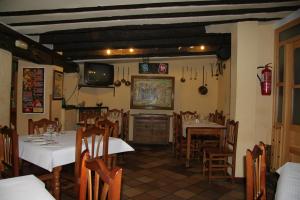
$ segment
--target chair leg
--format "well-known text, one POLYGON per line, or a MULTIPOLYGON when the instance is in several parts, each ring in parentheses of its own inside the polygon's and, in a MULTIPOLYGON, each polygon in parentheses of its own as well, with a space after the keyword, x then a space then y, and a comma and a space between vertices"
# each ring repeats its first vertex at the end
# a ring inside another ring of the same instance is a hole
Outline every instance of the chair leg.
POLYGON ((206 166, 206 159, 205 150, 203 153, 202 166, 202 170, 203 176, 205 176, 206 166))
POLYGON ((211 183, 212 171, 212 159, 210 155, 209 160, 208 171, 208 175, 209 183, 211 183))

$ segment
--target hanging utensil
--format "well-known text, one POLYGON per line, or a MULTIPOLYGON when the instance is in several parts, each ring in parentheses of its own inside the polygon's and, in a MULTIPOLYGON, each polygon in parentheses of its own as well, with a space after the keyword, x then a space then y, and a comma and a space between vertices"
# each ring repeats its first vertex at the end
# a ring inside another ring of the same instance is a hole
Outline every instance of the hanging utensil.
POLYGON ((197 67, 195 70, 195 75, 194 80, 197 80, 197 67))
POLYGON ((183 84, 186 80, 184 77, 184 67, 182 67, 182 76, 180 80, 183 84))
POLYGON ((118 87, 121 86, 121 81, 119 79, 119 67, 118 65, 117 72, 117 80, 114 82, 114 86, 118 87))
POLYGON ((192 77, 192 66, 191 69, 190 72, 191 70, 190 76, 190 80, 194 79, 192 77))
POLYGON ((129 68, 128 66, 127 77, 127 81, 125 83, 126 86, 130 86, 131 84, 131 82, 129 80, 129 76, 130 70, 129 72, 129 68))
POLYGON ((214 75, 214 71, 213 70, 214 64, 212 63, 210 63, 211 67, 211 74, 212 78, 214 75))
POLYGON ((123 78, 121 80, 122 83, 125 83, 126 81, 124 77, 124 75, 125 71, 124 73, 125 70, 123 65, 123 78))
POLYGON ((204 76, 205 70, 203 65, 203 80, 202 84, 198 89, 199 93, 202 95, 206 95, 208 91, 208 90, 204 82, 204 76))

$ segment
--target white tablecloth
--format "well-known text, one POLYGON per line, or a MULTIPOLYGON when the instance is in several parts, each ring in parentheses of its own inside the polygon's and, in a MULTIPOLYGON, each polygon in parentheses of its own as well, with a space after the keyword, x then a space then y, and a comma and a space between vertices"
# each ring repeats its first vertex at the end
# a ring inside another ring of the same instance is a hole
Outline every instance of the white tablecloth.
POLYGON ((194 127, 209 128, 224 128, 225 126, 217 124, 217 123, 210 122, 205 120, 191 120, 187 121, 183 121, 182 125, 182 129, 183 137, 186 137, 186 129, 190 127, 194 127))
POLYGON ((288 162, 281 167, 276 172, 280 174, 280 176, 277 185, 276 193, 275 196, 275 200, 299 200, 300 198, 300 163, 294 163, 288 162))
POLYGON ((5 179, 0 180, 0 199, 3 200, 55 200, 53 196, 45 189, 45 187, 44 183, 34 176, 33 175, 30 175, 26 176, 22 176, 13 178, 5 179))
MULTIPOLYGON (((75 162, 75 154, 76 132, 74 131, 66 131, 58 136, 51 137, 58 143, 51 145, 40 145, 39 143, 31 142, 25 142, 29 138, 26 136, 19 136, 19 157, 34 164, 43 168, 51 172, 54 167, 60 166, 68 164, 75 162)), ((134 151, 134 149, 120 138, 115 138, 109 137, 109 154, 113 154, 117 153, 130 151, 134 151)), ((101 143, 99 155, 102 155, 102 145, 101 143)))

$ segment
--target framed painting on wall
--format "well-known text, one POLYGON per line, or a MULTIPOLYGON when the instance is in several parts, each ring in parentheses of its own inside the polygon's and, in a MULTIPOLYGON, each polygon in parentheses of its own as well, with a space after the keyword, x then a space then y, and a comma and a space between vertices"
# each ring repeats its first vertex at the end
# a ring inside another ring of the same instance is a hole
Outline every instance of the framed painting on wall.
POLYGON ((23 68, 23 74, 22 95, 22 109, 23 113, 43 113, 44 111, 44 68, 23 68))
POLYGON ((148 109, 169 110, 173 110, 174 106, 174 77, 152 76, 132 76, 131 83, 132 83, 131 88, 131 102, 130 107, 133 109, 148 109))
POLYGON ((58 71, 54 70, 53 75, 53 87, 52 96, 53 100, 61 100, 63 97, 63 72, 58 71))

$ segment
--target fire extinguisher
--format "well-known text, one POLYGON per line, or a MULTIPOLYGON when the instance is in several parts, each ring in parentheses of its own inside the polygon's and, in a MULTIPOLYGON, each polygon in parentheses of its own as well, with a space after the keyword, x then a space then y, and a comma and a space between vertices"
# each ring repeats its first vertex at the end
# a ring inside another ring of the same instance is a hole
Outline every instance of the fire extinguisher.
POLYGON ((260 77, 257 73, 257 76, 260 82, 261 88, 261 94, 264 95, 271 95, 272 81, 272 70, 269 68, 273 68, 269 65, 272 63, 269 63, 264 66, 258 67, 256 68, 258 69, 263 68, 262 72, 261 70, 261 75, 260 77))

